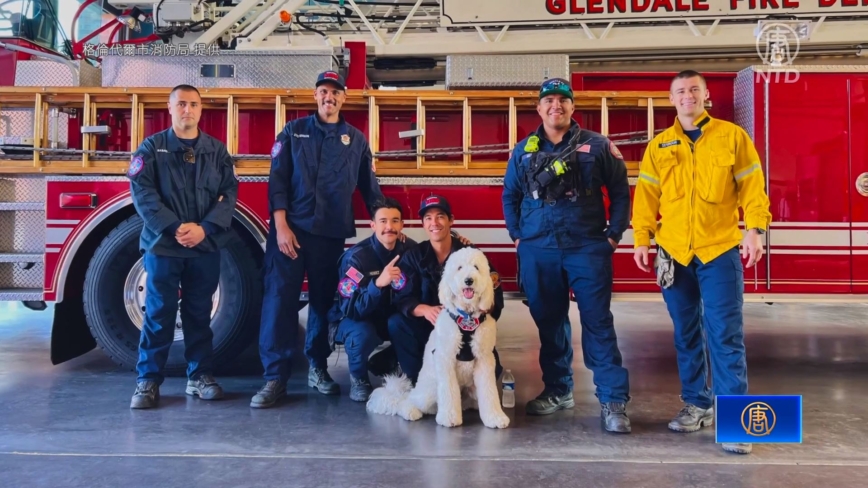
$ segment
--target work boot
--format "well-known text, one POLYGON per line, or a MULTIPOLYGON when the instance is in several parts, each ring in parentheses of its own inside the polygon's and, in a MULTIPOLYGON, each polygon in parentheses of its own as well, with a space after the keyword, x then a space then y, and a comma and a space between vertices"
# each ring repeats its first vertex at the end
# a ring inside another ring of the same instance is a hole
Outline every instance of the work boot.
POLYGON ((691 404, 686 404, 672 421, 668 424, 668 428, 674 431, 681 432, 693 432, 697 431, 704 426, 712 426, 714 417, 713 407, 706 409, 701 408, 691 404))
POLYGON ((382 377, 390 375, 400 376, 401 375, 396 353, 393 346, 391 345, 370 357, 367 364, 368 371, 375 376, 382 377))
POLYGON ((327 395, 336 395, 340 393, 340 387, 330 376, 326 369, 322 368, 317 368, 311 367, 309 371, 308 381, 308 385, 317 389, 321 393, 327 395))
POLYGON ((752 450, 752 444, 746 443, 722 443, 721 446, 725 451, 734 453, 739 454, 750 454, 752 450))
POLYGON ((526 408, 526 413, 530 415, 548 415, 562 409, 572 409, 575 405, 573 395, 571 391, 563 395, 558 395, 545 389, 537 398, 527 403, 526 408))
POLYGON ((349 396, 351 400, 359 402, 366 402, 373 391, 373 388, 368 378, 357 378, 351 375, 351 388, 349 396))
POLYGON ((630 421, 626 413, 626 404, 621 402, 609 402, 607 403, 601 403, 601 420, 604 426, 605 430, 612 432, 623 433, 631 433, 631 427, 630 421))
POLYGON ((186 395, 197 396, 203 400, 217 400, 223 398, 224 393, 221 387, 216 381, 212 375, 208 374, 202 374, 195 380, 188 380, 186 388, 186 395))
POLYGON ((273 406, 278 400, 286 395, 286 385, 282 381, 274 380, 269 380, 264 386, 252 399, 250 405, 251 408, 268 408, 273 406))
POLYGON ((132 398, 130 408, 133 409, 144 409, 157 407, 160 395, 159 390, 159 386, 156 382, 148 380, 137 382, 137 388, 132 398))

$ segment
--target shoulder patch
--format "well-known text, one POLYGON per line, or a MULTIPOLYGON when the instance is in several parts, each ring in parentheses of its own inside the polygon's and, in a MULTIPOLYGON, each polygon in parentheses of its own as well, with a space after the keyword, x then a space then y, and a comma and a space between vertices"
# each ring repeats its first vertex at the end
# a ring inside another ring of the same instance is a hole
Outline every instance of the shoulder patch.
POLYGON ((612 155, 617 158, 622 160, 624 159, 622 154, 613 141, 609 140, 609 148, 612 155))
POLYGON ((128 171, 128 176, 136 176, 143 169, 144 163, 142 156, 135 156, 131 161, 128 171))
POLYGON ((491 272, 490 274, 492 281, 494 290, 495 289, 497 289, 501 285, 499 273, 495 272, 491 272))
POLYGON ((276 141, 273 146, 272 150, 271 151, 271 158, 275 158, 279 155, 281 151, 283 146, 281 141, 276 141))
POLYGON ((391 283, 392 288, 396 290, 401 290, 405 287, 407 283, 407 279, 405 274, 402 272, 397 280, 393 280, 391 283))
POLYGON ((660 148, 664 148, 676 145, 680 145, 681 143, 680 139, 676 139, 674 140, 665 142, 658 144, 659 149, 660 148))
POLYGON ((351 297, 358 287, 358 284, 349 278, 344 278, 339 282, 338 289, 339 292, 342 297, 347 298, 351 297))

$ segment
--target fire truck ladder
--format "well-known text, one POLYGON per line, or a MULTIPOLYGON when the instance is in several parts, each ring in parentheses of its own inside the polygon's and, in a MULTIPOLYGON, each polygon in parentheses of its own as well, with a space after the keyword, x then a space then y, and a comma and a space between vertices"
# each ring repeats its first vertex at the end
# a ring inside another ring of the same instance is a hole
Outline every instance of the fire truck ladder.
MULTIPOLYGON (((342 112, 353 125, 366 128, 378 176, 503 176, 511 149, 517 142, 541 123, 535 109, 537 91, 350 90, 342 112), (451 127, 460 125, 460 132, 451 127)), ((155 88, 9 87, 0 94, 0 133, 7 134, 0 146, 0 173, 121 174, 127 170, 132 148, 137 148, 146 135, 146 123, 155 113, 164 112, 169 89, 155 88), (10 127, 2 128, 6 120, 19 115, 26 115, 33 124, 12 135, 10 127), (58 133, 59 118, 66 118, 66 125, 75 128, 67 134, 58 133), (105 136, 111 134, 116 144, 110 151, 105 136), (107 113, 114 115, 114 122, 105 122, 107 113), (70 145, 67 141, 78 137, 80 131, 80 141, 70 145)), ((270 166, 269 146, 257 153, 239 153, 239 120, 242 115, 273 118, 275 134, 281 131, 287 120, 316 111, 312 90, 246 89, 203 89, 203 120, 217 113, 226 120, 226 132, 215 136, 224 140, 236 163, 239 175, 268 175, 270 166)), ((575 93, 576 112, 585 127, 606 134, 621 147, 647 142, 657 132, 654 121, 671 120, 674 113, 666 92, 626 91, 590 91, 575 93), (611 133, 609 127, 609 114, 611 110, 631 111, 635 126, 626 131, 611 133)), ((637 176, 638 161, 627 161, 629 174, 637 176)))
MULTIPOLYGON (((127 171, 132 148, 137 148, 147 134, 164 128, 169 88, 9 87, 0 93, 0 236, 0 298, 8 300, 41 301, 43 283, 31 277, 40 276, 45 248, 42 237, 45 205, 45 184, 41 174, 96 175, 122 175, 127 171), (13 232, 25 228, 27 232, 13 232)), ((510 151, 520 139, 539 125, 536 91, 458 91, 350 90, 342 112, 350 123, 367 130, 378 176, 407 177, 481 177, 486 181, 504 174, 510 151)), ((315 111, 312 90, 203 89, 203 121, 226 120, 226 131, 212 134, 223 140, 236 161, 238 176, 264 176, 270 172, 270 141, 255 154, 239 153, 239 143, 250 141, 238 131, 244 119, 273 120, 275 135, 289 120, 315 111)), ((641 157, 645 142, 657 132, 656 125, 670 123, 674 114, 666 92, 576 92, 576 117, 587 128, 605 133, 618 144, 624 154, 641 157), (609 116, 612 111, 627 112, 631 126, 617 133, 610 131, 609 116)), ((636 160, 626 162, 631 181, 635 182, 639 164, 636 160)))

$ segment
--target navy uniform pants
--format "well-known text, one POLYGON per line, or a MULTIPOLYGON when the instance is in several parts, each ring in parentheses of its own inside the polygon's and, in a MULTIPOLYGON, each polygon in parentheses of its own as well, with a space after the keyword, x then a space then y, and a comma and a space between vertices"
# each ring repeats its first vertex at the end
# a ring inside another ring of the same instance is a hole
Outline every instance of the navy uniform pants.
POLYGON ((572 366, 573 355, 571 325, 568 318, 569 304, 569 288, 573 290, 580 315, 582 335, 581 340, 584 365, 592 371, 598 399, 602 402, 625 402, 629 400, 629 384, 628 371, 623 367, 610 307, 613 281, 612 260, 613 249, 607 239, 598 243, 572 249, 557 249, 533 247, 521 242, 518 247, 521 283, 527 298, 531 315, 538 329, 541 345, 539 361, 546 390, 559 395, 565 394, 573 389, 572 366))
MULTIPOLYGON (((422 367, 425 347, 433 327, 430 322, 424 318, 413 317, 409 318, 400 313, 395 313, 388 319, 388 332, 402 370, 411 381, 415 384, 422 367)), ((495 377, 498 378, 502 372, 502 368, 496 347, 493 352, 496 361, 495 370, 495 377)))
POLYGON ((313 235, 295 227, 291 227, 300 245, 295 260, 280 252, 276 240, 276 226, 271 226, 268 233, 264 263, 264 283, 259 345, 265 380, 287 381, 291 373, 292 352, 297 343, 299 302, 305 275, 308 279, 309 309, 304 352, 311 367, 325 369, 331 351, 328 339, 328 312, 334 302, 338 283, 338 261, 344 250, 344 239, 313 235))
POLYGON ((210 325, 211 320, 212 298, 218 286, 220 271, 220 252, 216 251, 193 258, 172 257, 157 255, 147 252, 144 256, 144 266, 147 273, 146 286, 145 316, 139 346, 139 357, 137 365, 138 381, 149 380, 162 384, 164 368, 173 342, 179 305, 179 286, 181 291, 180 308, 185 347, 185 357, 188 363, 187 372, 188 379, 196 379, 202 374, 212 374, 213 335, 210 325))
POLYGON ((342 343, 347 354, 350 374, 356 379, 368 379, 368 359, 376 348, 389 338, 385 321, 355 320, 344 317, 339 324, 336 336, 336 342, 342 343))
POLYGON ((714 395, 745 395, 748 389, 746 358, 743 328, 743 313, 744 271, 738 248, 735 247, 704 265, 697 257, 686 267, 674 261, 674 284, 661 291, 674 325, 674 337, 683 401, 701 408, 710 408, 714 402, 707 383, 706 342, 710 353, 714 395))

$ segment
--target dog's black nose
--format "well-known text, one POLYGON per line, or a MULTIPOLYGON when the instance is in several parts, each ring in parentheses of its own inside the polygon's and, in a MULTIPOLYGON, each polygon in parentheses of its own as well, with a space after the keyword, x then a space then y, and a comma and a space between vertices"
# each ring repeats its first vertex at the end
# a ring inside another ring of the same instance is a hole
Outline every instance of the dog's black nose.
POLYGON ((468 286, 474 285, 473 284, 473 279, 471 278, 466 278, 464 281, 464 283, 468 286))

